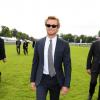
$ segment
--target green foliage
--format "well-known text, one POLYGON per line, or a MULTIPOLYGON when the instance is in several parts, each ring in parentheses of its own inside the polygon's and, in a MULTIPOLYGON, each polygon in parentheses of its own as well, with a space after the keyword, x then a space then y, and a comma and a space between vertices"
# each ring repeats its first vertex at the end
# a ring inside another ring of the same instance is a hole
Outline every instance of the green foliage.
POLYGON ((70 34, 61 34, 60 37, 61 37, 65 40, 71 42, 80 43, 80 40, 82 40, 82 43, 90 43, 96 40, 96 39, 95 35, 94 37, 90 36, 82 35, 79 36, 70 34))
POLYGON ((1 28, 0 36, 7 37, 15 37, 19 39, 24 39, 22 40, 26 39, 30 40, 30 37, 25 33, 17 31, 19 30, 14 29, 10 30, 9 28, 5 26, 1 26, 2 30, 1 28))
POLYGON ((12 29, 11 32, 13 37, 16 37, 18 31, 16 29, 12 29))
POLYGON ((2 29, 0 33, 0 36, 9 37, 11 37, 12 36, 10 31, 8 27, 4 26, 1 26, 2 29))
MULTIPOLYGON (((30 77, 31 69, 33 54, 33 49, 30 43, 29 48, 29 52, 28 56, 26 56, 23 54, 23 50, 21 45, 21 55, 17 55, 16 50, 16 46, 14 45, 6 45, 7 62, 5 63, 4 63, 0 61, 0 70, 2 73, 2 79, 0 83, 0 100, 36 100, 35 92, 32 91, 30 85, 30 77)), ((67 95, 63 96, 60 97, 60 100, 87 100, 89 85, 90 77, 86 72, 86 60, 89 48, 89 47, 71 46, 71 52, 72 70, 71 87, 69 93, 67 95)), ((96 90, 94 95, 93 100, 96 100, 97 96, 98 89, 98 85, 97 84, 96 90)), ((49 99, 49 94, 48 97, 49 99)), ((47 100, 49 100, 48 98, 47 100)))
POLYGON ((91 41, 95 41, 97 39, 95 37, 89 36, 86 40, 87 43, 91 43, 91 41))
POLYGON ((65 40, 70 42, 74 42, 74 36, 71 35, 73 34, 64 34, 66 35, 61 34, 61 37, 65 40))
POLYGON ((82 42, 85 43, 86 41, 86 36, 85 35, 81 35, 80 38, 81 40, 82 38, 82 42))

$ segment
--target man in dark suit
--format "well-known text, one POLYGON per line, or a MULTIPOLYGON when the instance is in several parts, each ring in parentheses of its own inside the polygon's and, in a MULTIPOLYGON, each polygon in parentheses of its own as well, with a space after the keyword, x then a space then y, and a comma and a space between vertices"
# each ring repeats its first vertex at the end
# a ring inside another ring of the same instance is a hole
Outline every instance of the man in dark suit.
POLYGON ((20 50, 21 42, 19 38, 16 42, 16 46, 17 54, 20 55, 20 50))
MULTIPOLYGON (((6 62, 6 56, 5 51, 4 40, 0 38, 0 60, 3 60, 1 61, 6 62)), ((1 71, 0 73, 0 82, 1 80, 1 71)))
MULTIPOLYGON (((89 91, 89 95, 88 100, 92 100, 93 95, 95 91, 95 87, 97 83, 97 79, 99 75, 99 79, 100 77, 100 39, 92 43, 88 56, 87 61, 87 71, 89 75, 90 73, 91 77, 90 86, 89 91)), ((99 81, 99 86, 98 99, 96 100, 100 100, 100 80, 99 81)))
POLYGON ((3 60, 4 63, 6 60, 5 48, 4 44, 4 40, 0 38, 0 60, 3 60))
POLYGON ((59 19, 53 16, 50 16, 46 19, 45 24, 47 32, 47 36, 37 41, 35 45, 34 52, 34 56, 32 66, 31 77, 30 82, 31 80, 31 86, 34 91, 36 87, 36 100, 46 100, 47 93, 49 90, 50 96, 50 100, 59 100, 60 91, 62 92, 60 93, 64 95, 69 92, 71 77, 71 64, 70 53, 70 49, 69 44, 65 41, 57 37, 57 33, 60 27, 59 19), (63 67, 62 69, 62 65, 63 63, 63 67))
POLYGON ((23 49, 24 55, 28 54, 28 43, 26 39, 23 44, 23 49))

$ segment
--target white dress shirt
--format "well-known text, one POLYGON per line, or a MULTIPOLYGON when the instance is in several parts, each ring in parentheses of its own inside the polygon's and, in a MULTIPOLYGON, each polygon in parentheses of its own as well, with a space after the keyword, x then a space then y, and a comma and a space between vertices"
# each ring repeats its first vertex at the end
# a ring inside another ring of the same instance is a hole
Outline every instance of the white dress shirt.
POLYGON ((53 62, 54 60, 55 48, 56 48, 57 36, 53 37, 55 38, 50 39, 47 35, 44 48, 44 63, 43 74, 49 74, 48 65, 48 49, 50 42, 50 40, 52 40, 52 48, 53 52, 52 50, 53 55, 52 53, 53 57, 53 62))

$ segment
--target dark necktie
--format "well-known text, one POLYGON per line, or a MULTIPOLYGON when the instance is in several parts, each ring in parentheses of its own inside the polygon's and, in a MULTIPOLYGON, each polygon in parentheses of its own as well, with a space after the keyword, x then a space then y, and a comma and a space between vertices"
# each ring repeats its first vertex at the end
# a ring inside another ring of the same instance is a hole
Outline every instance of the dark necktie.
POLYGON ((48 64, 49 74, 51 77, 55 76, 56 72, 55 71, 53 60, 52 49, 52 40, 50 40, 50 42, 48 50, 48 64))

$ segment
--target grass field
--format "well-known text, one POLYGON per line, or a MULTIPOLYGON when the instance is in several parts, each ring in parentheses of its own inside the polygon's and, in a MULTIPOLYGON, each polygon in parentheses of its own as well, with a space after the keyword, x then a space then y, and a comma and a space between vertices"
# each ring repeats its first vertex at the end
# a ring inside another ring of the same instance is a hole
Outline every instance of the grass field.
MULTIPOLYGON (((30 77, 31 67, 33 55, 33 49, 30 44, 29 51, 28 57, 23 54, 22 47, 21 50, 21 55, 17 55, 16 50, 16 49, 15 45, 6 45, 7 62, 4 64, 1 60, 0 63, 0 70, 2 73, 2 79, 0 83, 0 100, 35 100, 35 92, 32 91, 30 85, 30 77)), ((87 100, 89 85, 90 77, 86 72, 86 60, 89 48, 87 47, 85 47, 71 46, 71 54, 72 68, 72 72, 71 87, 70 91, 66 96, 62 96, 61 95, 60 100, 87 100)), ((98 86, 97 84, 96 90, 94 95, 93 100, 96 100, 98 92, 98 86)))

